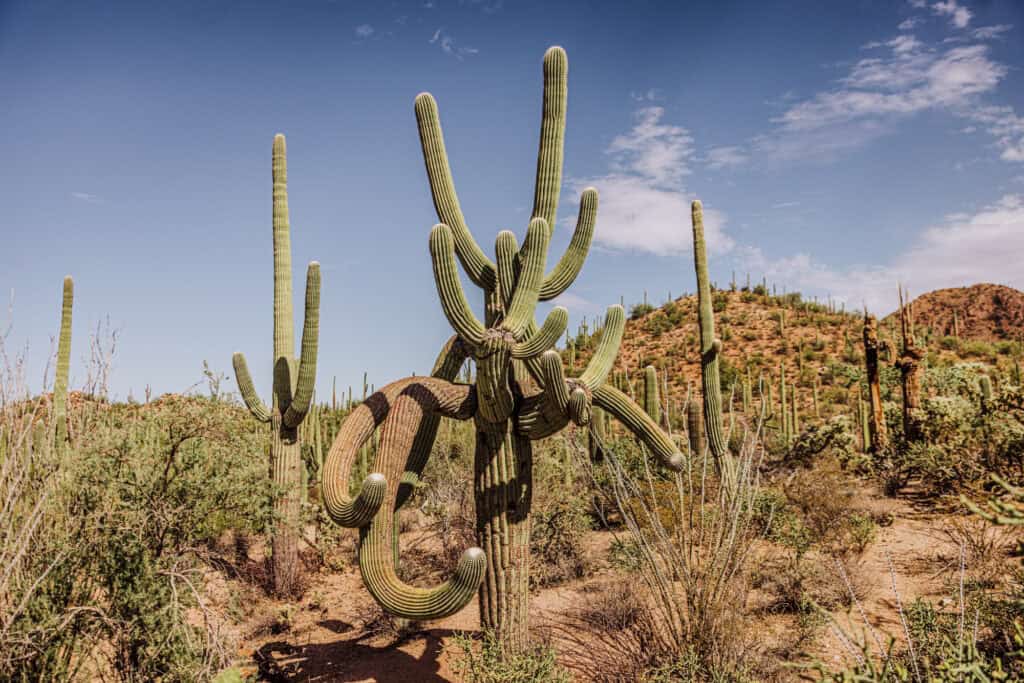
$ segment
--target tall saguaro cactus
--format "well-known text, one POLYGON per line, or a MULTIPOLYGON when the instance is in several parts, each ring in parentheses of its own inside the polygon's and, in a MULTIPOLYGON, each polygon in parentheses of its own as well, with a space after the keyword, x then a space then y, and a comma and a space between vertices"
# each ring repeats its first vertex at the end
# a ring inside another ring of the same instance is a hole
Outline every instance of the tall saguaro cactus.
POLYGON ((67 407, 72 325, 72 320, 74 289, 72 276, 64 277, 62 297, 62 311, 53 394, 53 417, 55 424, 55 441, 58 449, 62 449, 68 437, 67 421, 67 407))
POLYGON ((735 462, 729 450, 722 428, 720 379, 719 372, 719 356, 722 350, 722 342, 715 336, 713 305, 711 294, 704 234, 702 203, 698 200, 692 203, 692 225, 699 314, 698 319, 700 338, 700 353, 704 420, 707 443, 724 486, 731 488, 737 477, 735 462))
POLYGON ((275 523, 272 542, 272 568, 275 591, 283 595, 293 590, 298 576, 298 550, 303 462, 299 427, 307 415, 314 393, 319 331, 319 305, 321 280, 319 262, 311 262, 307 269, 304 318, 300 357, 296 360, 293 314, 292 272, 288 205, 285 137, 279 134, 274 139, 272 152, 273 210, 273 389, 271 407, 267 408, 256 392, 244 355, 237 351, 233 357, 233 364, 240 392, 251 414, 261 422, 268 423, 271 429, 270 466, 276 490, 274 503, 275 523))
POLYGON ((878 326, 876 318, 865 311, 863 334, 867 383, 868 387, 868 421, 870 441, 870 447, 865 443, 866 449, 877 456, 885 450, 888 441, 880 385, 879 356, 880 345, 878 337, 878 326))
POLYGON ((904 438, 910 442, 922 440, 922 428, 920 416, 920 386, 923 369, 921 363, 924 357, 924 350, 918 347, 914 332, 912 304, 909 300, 909 295, 900 287, 899 295, 902 347, 900 356, 896 364, 901 371, 902 385, 904 438))
POLYGON ((359 564, 366 587, 386 611, 403 618, 425 620, 453 614, 478 593, 482 626, 494 630, 505 653, 519 652, 527 645, 530 513, 532 497, 533 441, 555 434, 569 424, 589 426, 594 408, 600 408, 626 425, 667 467, 679 470, 685 461, 671 440, 646 413, 623 393, 605 383, 619 349, 626 318, 622 306, 609 307, 603 332, 592 359, 579 377, 567 379, 554 346, 566 329, 568 314, 561 306, 553 309, 539 328, 535 322, 535 306, 564 292, 580 272, 591 243, 597 207, 597 192, 589 188, 582 193, 576 228, 565 255, 548 271, 547 253, 555 221, 561 183, 567 85, 567 58, 563 49, 554 46, 545 53, 542 121, 532 217, 521 247, 512 231, 502 231, 497 236, 494 261, 485 255, 470 233, 456 195, 434 98, 425 92, 416 98, 415 110, 431 193, 440 222, 430 232, 429 245, 435 281, 443 312, 456 333, 443 350, 430 377, 411 377, 388 384, 357 407, 342 425, 326 459, 323 492, 326 511, 340 525, 360 528, 359 564), (431 589, 405 584, 396 574, 392 549, 395 514, 407 500, 429 456, 441 417, 474 421, 476 436, 474 475, 478 547, 466 550, 449 580, 431 589), (359 448, 379 424, 383 435, 370 473, 354 497, 349 497, 349 481, 359 448), (458 273, 457 257, 472 283, 483 289, 485 317, 481 322, 468 305, 458 273), (476 364, 474 384, 456 383, 458 371, 468 357, 476 364))

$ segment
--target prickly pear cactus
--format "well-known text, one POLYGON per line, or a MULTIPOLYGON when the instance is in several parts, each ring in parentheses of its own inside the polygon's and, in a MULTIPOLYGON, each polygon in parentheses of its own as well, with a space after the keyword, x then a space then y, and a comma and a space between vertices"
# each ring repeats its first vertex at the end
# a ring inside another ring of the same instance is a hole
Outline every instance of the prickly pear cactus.
POLYGON ((668 468, 681 469, 684 459, 670 439, 646 413, 623 393, 604 383, 616 357, 626 320, 621 306, 608 308, 604 331, 588 365, 577 378, 567 379, 554 345, 566 331, 568 311, 556 306, 539 327, 534 320, 537 303, 555 298, 569 287, 583 266, 593 232, 599 196, 593 188, 582 192, 576 229, 567 250, 550 270, 547 252, 555 223, 561 183, 567 87, 567 55, 556 46, 545 54, 541 135, 532 216, 521 246, 511 231, 497 234, 494 261, 487 257, 470 234, 456 195, 435 100, 427 92, 416 97, 415 112, 433 201, 440 221, 430 232, 429 245, 435 283, 443 311, 455 333, 442 351, 430 377, 410 377, 383 387, 354 410, 340 429, 325 462, 323 493, 326 512, 340 525, 360 528, 359 565, 367 588, 384 609, 397 616, 417 620, 434 619, 455 613, 478 593, 482 626, 494 630, 505 651, 514 652, 526 647, 533 442, 562 430, 570 423, 587 427, 597 407, 624 423, 668 468), (429 456, 441 417, 475 422, 475 479, 478 547, 466 550, 448 581, 432 588, 411 587, 396 575, 392 545, 395 514, 409 496, 429 456), (349 497, 349 481, 360 447, 380 426, 381 438, 371 470, 354 497, 349 497), (469 307, 459 276, 457 260, 472 283, 484 291, 485 315, 481 322, 469 307), (472 385, 454 381, 466 358, 471 358, 478 370, 472 385))

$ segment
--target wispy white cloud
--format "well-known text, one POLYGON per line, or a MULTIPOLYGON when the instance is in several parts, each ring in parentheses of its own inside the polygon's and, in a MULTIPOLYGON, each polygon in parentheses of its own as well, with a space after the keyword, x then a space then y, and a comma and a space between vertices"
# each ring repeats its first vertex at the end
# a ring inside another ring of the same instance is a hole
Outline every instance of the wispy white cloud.
POLYGON ((967 118, 983 126, 989 134, 993 135, 996 139, 995 145, 1000 151, 1000 159, 1011 162, 1024 162, 1024 117, 1018 116, 1011 106, 983 106, 971 110, 965 114, 967 118))
POLYGON ((772 205, 771 209, 776 209, 791 208, 799 206, 802 204, 798 201, 784 201, 772 205))
POLYGON ((104 202, 103 198, 102 198, 97 195, 78 191, 70 192, 70 196, 75 199, 81 201, 94 204, 100 204, 104 202))
POLYGON ((914 292, 921 293, 940 288, 991 281, 1024 289, 1024 274, 1019 266, 1024 250, 1024 195, 1008 194, 992 205, 971 214, 948 215, 943 223, 925 230, 915 244, 885 265, 842 268, 835 268, 819 262, 804 253, 780 259, 768 259, 757 248, 744 248, 742 257, 749 271, 764 273, 769 279, 806 292, 828 293, 851 306, 865 304, 875 312, 887 312, 894 307, 894 294, 897 282, 902 282, 914 292))
POLYGON ((749 160, 749 156, 741 146, 721 146, 709 149, 704 158, 707 167, 714 170, 742 165, 749 160))
POLYGON ((480 53, 477 48, 456 45, 455 39, 442 28, 438 28, 429 41, 430 44, 438 45, 443 52, 460 60, 467 56, 471 56, 480 53))
MULTIPOLYGON (((691 172, 690 164, 695 158, 693 139, 685 128, 665 123, 663 107, 652 106, 637 110, 633 127, 628 133, 616 137, 606 150, 609 160, 609 172, 602 176, 571 180, 569 185, 577 193, 591 184, 600 191, 601 201, 594 238, 597 243, 613 249, 629 249, 664 255, 683 253, 693 249, 689 221, 691 196, 684 187, 684 180, 691 172)), ((706 236, 710 250, 719 253, 732 249, 733 241, 724 231, 725 216, 712 208, 704 210, 706 236)))
POLYGON ((363 39, 371 37, 374 33, 374 29, 372 25, 368 24, 362 24, 354 28, 356 36, 363 39))
POLYGON ((1013 26, 1009 24, 998 24, 1000 25, 984 26, 973 30, 971 34, 975 39, 982 40, 989 40, 1001 37, 1005 33, 1011 30, 1013 26))
POLYGON ((903 32, 906 32, 911 30, 921 22, 921 19, 918 17, 910 17, 902 22, 898 25, 898 29, 903 32))
POLYGON ((940 0, 942 1, 933 3, 931 7, 934 14, 940 16, 948 16, 952 25, 960 29, 966 28, 974 14, 968 9, 958 4, 957 0, 940 0))

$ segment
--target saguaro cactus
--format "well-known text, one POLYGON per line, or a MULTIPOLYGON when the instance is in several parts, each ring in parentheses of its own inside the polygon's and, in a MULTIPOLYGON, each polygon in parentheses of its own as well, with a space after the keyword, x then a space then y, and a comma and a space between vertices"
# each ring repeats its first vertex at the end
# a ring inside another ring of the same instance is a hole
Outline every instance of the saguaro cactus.
POLYGON ((697 282, 698 308, 698 324, 700 336, 700 352, 704 422, 707 443, 724 487, 731 488, 737 477, 735 464, 722 431, 721 398, 719 367, 719 356, 722 350, 722 342, 715 336, 713 307, 707 263, 706 247, 704 233, 702 204, 699 200, 692 203, 691 216, 694 245, 694 259, 697 282))
POLYGON ((578 378, 566 379, 559 354, 552 348, 567 328, 566 309, 555 307, 539 328, 534 321, 536 304, 565 292, 581 269, 591 242, 597 206, 597 192, 589 188, 582 193, 576 229, 565 254, 546 275, 547 253, 556 215, 561 183, 568 61, 562 48, 554 47, 545 53, 541 135, 532 216, 521 248, 512 232, 503 231, 497 236, 494 262, 480 249, 468 229, 455 192, 434 97, 425 93, 416 97, 415 110, 433 201, 440 221, 430 232, 429 246, 437 290, 445 316, 456 333, 442 351, 430 377, 411 377, 388 384, 355 409, 342 425, 326 459, 323 492, 327 512, 338 524, 360 528, 359 563, 366 587, 384 609, 397 616, 417 620, 438 618, 458 611, 478 592, 482 625, 494 631, 505 652, 517 652, 526 646, 533 441, 556 433, 569 424, 588 426, 595 406, 622 421, 666 466, 679 470, 685 461, 667 435, 627 395, 604 383, 617 355, 626 319, 622 306, 609 307, 603 332, 591 360, 578 378), (410 586, 396 576, 391 548, 394 516, 407 499, 428 459, 441 416, 474 421, 476 439, 474 483, 479 547, 465 551, 451 579, 431 589, 410 586), (353 498, 349 496, 349 480, 359 448, 378 424, 382 426, 381 443, 369 473, 353 498), (485 316, 480 322, 466 301, 455 260, 459 258, 471 282, 484 290, 485 316), (477 365, 473 385, 453 381, 467 357, 477 365))
POLYGON ((58 350, 53 392, 53 418, 55 425, 55 442, 58 449, 62 448, 68 437, 67 402, 71 343, 73 298, 73 280, 71 275, 64 277, 62 297, 62 311, 58 345, 58 350))
POLYGON ((274 139, 272 152, 273 210, 273 287, 274 291, 273 350, 273 390, 271 408, 267 408, 256 392, 244 355, 237 351, 232 358, 240 393, 252 415, 261 422, 271 424, 270 466, 277 493, 274 501, 275 523, 272 542, 272 568, 275 592, 283 594, 293 591, 298 574, 298 541, 302 494, 303 462, 299 427, 308 413, 314 392, 319 330, 320 264, 312 261, 307 267, 304 320, 300 359, 295 359, 291 254, 287 191, 285 136, 278 134, 274 139))
POLYGON ((920 383, 923 370, 921 363, 924 357, 924 350, 918 347, 914 333, 912 305, 909 301, 909 295, 905 295, 902 287, 899 294, 902 347, 901 353, 896 365, 901 370, 902 386, 904 438, 908 441, 919 441, 922 437, 920 418, 920 383))
POLYGON ((645 367, 643 387, 644 391, 643 400, 643 406, 644 410, 651 418, 656 423, 661 424, 661 405, 659 395, 658 378, 656 369, 652 364, 645 367))
POLYGON ((868 391, 868 419, 870 438, 870 446, 866 445, 865 449, 876 455, 884 451, 887 445, 887 433, 881 397, 879 365, 879 345, 877 320, 865 311, 863 335, 865 352, 865 360, 868 391))

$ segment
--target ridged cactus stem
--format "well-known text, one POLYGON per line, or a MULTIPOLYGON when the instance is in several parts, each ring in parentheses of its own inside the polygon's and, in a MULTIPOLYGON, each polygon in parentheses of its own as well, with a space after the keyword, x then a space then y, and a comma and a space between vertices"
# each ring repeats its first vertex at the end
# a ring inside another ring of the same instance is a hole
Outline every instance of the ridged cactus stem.
POLYGON ((700 349, 704 421, 706 438, 720 477, 728 491, 735 486, 736 474, 735 464, 722 432, 721 397, 718 359, 723 345, 715 336, 713 307, 708 270, 701 201, 693 201, 691 214, 694 245, 694 260, 696 273, 699 315, 700 349))
POLYGON ((658 378, 656 369, 652 364, 645 367, 644 380, 644 385, 643 404, 644 410, 651 418, 656 423, 661 423, 661 409, 659 395, 658 378))
POLYGON ((304 319, 300 358, 295 358, 290 237, 287 192, 286 146, 284 135, 276 135, 272 151, 272 214, 274 305, 273 328, 273 385, 271 408, 267 408, 257 394, 244 357, 240 352, 234 355, 233 361, 237 382, 245 404, 256 419, 271 425, 270 468, 275 490, 273 504, 275 515, 272 543, 272 569, 275 593, 290 594, 296 587, 299 572, 298 547, 303 478, 302 441, 299 428, 308 414, 313 397, 318 350, 320 283, 320 264, 311 261, 307 270, 304 319))
POLYGON ((699 458, 703 456, 705 445, 703 430, 703 423, 701 406, 696 401, 690 400, 686 406, 686 414, 688 437, 691 456, 699 458))
POLYGON ((782 439, 783 444, 788 448, 791 442, 790 416, 788 406, 787 398, 785 368, 784 363, 780 363, 779 374, 779 420, 782 439))
POLYGON ((866 373, 868 388, 868 420, 870 428, 870 446, 866 449, 872 453, 878 455, 886 449, 888 441, 880 388, 879 354, 880 346, 878 336, 878 327, 876 318, 865 313, 863 333, 866 373))
POLYGON ((58 450, 62 449, 68 437, 68 425, 67 402, 69 375, 72 327, 73 291, 73 280, 71 276, 66 276, 63 283, 62 300, 62 309, 55 377, 53 391, 53 418, 55 425, 55 442, 58 450))

